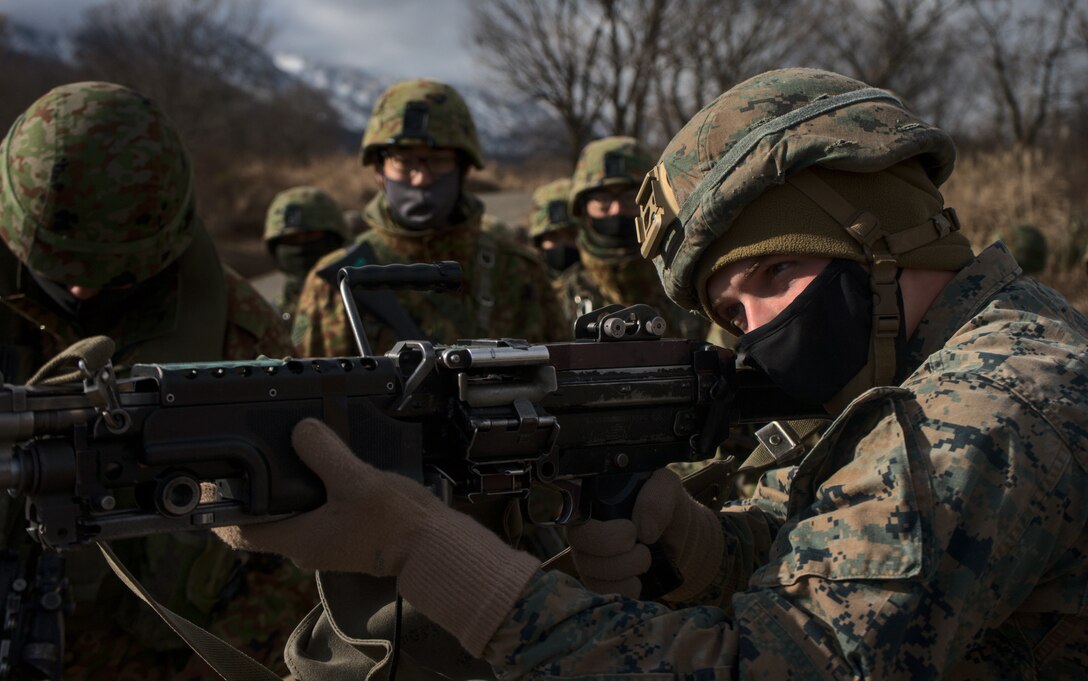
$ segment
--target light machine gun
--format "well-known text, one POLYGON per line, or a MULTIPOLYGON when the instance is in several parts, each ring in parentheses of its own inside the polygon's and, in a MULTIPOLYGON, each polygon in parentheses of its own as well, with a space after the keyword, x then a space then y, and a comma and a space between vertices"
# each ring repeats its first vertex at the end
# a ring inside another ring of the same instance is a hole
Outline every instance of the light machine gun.
MULTIPOLYGON (((80 362, 81 380, 53 386, 2 385, 0 398, 0 487, 25 498, 29 533, 45 548, 63 550, 93 542, 278 519, 318 507, 324 500, 324 485, 294 454, 289 433, 306 416, 324 420, 368 463, 417 479, 445 499, 511 495, 525 498, 536 484, 558 490, 561 501, 553 517, 530 519, 540 523, 567 523, 628 515, 641 483, 665 464, 710 459, 732 425, 814 414, 818 408, 795 404, 755 370, 736 365, 732 352, 701 342, 664 338, 664 321, 647 305, 613 306, 577 319, 574 342, 541 344, 509 339, 469 340, 441 346, 422 340, 402 340, 384 355, 190 364, 136 364, 126 378, 117 377, 108 361, 96 368, 80 362)), ((352 289, 393 285, 417 288, 450 288, 461 276, 456 262, 439 264, 370 266, 340 270, 341 289, 358 343, 365 349, 365 334, 352 289)), ((647 583, 645 598, 668 591, 671 577, 666 564, 659 584, 647 583)))

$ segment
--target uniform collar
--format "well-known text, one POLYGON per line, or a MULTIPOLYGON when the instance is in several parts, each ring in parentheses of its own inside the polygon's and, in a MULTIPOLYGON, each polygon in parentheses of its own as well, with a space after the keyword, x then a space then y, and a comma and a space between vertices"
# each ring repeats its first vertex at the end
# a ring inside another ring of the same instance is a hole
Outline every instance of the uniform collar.
POLYGON ((457 223, 439 230, 413 231, 402 228, 393 221, 385 197, 382 193, 369 203, 366 210, 367 221, 373 225, 373 229, 360 235, 359 239, 369 241, 379 248, 378 257, 383 260, 394 256, 397 262, 433 262, 441 260, 455 260, 461 263, 467 277, 477 256, 477 246, 481 229, 483 204, 473 196, 462 194, 457 210, 468 216, 457 223))
POLYGON ((907 352, 907 366, 901 368, 898 374, 904 377, 918 368, 927 357, 939 351, 955 333, 981 311, 996 293, 1020 276, 1022 270, 1003 243, 997 242, 987 248, 957 274, 941 292, 927 311, 908 343, 907 352))

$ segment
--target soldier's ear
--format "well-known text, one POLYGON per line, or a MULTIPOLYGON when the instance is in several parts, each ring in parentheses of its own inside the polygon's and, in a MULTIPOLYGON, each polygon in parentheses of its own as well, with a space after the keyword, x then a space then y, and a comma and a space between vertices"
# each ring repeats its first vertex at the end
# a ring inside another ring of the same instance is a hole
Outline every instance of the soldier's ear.
POLYGON ((384 175, 379 171, 375 169, 375 179, 380 189, 380 191, 385 192, 386 188, 384 175))

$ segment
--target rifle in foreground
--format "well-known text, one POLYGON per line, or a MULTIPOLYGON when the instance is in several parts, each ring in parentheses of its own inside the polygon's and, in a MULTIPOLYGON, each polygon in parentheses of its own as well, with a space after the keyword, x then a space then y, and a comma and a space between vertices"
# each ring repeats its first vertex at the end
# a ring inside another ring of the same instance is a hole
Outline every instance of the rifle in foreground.
MULTIPOLYGON (((272 520, 315 508, 325 500, 323 484, 293 453, 289 433, 303 417, 322 418, 368 463, 415 478, 446 499, 528 495, 534 484, 557 489, 563 502, 553 518, 532 518, 533 522, 562 523, 627 514, 642 481, 667 463, 709 460, 733 424, 813 414, 819 409, 793 403, 754 370, 736 366, 732 352, 702 342, 663 338, 664 322, 650 306, 616 306, 600 309, 576 321, 574 342, 538 344, 512 339, 462 341, 451 345, 402 340, 386 355, 188 364, 136 364, 127 378, 116 377, 110 364, 92 368, 81 362, 82 381, 53 386, 4 385, 0 390, 0 444, 0 487, 25 498, 29 533, 44 546, 60 550, 98 541, 272 520)), ((374 266, 341 271, 342 289, 350 291, 356 278, 400 281, 418 288, 450 277, 444 265, 374 266)), ((363 335, 358 314, 345 295, 358 336, 363 335)))

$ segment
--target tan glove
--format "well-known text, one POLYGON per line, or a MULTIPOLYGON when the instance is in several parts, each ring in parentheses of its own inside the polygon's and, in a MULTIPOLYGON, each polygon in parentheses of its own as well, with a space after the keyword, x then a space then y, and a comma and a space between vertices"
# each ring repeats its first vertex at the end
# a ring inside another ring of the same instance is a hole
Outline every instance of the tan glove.
POLYGON ((327 499, 324 506, 283 521, 216 529, 216 534, 233 548, 286 555, 303 568, 399 577, 399 590, 417 609, 458 638, 466 650, 478 656, 512 606, 540 563, 529 555, 510 548, 493 533, 462 513, 452 510, 417 482, 400 475, 379 470, 356 457, 334 432, 320 421, 306 418, 295 427, 291 441, 300 458, 325 482, 327 499))
POLYGON ((724 538, 717 514, 693 499, 683 487, 679 477, 667 468, 654 473, 639 492, 634 505, 631 520, 588 521, 582 525, 568 528, 567 535, 576 568, 584 585, 599 593, 616 593, 633 598, 638 598, 642 587, 640 576, 649 569, 651 561, 648 545, 661 541, 683 580, 681 587, 664 596, 666 600, 683 601, 701 592, 718 573, 724 549, 724 538))

